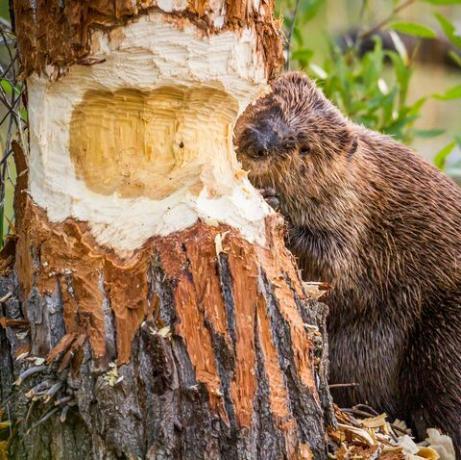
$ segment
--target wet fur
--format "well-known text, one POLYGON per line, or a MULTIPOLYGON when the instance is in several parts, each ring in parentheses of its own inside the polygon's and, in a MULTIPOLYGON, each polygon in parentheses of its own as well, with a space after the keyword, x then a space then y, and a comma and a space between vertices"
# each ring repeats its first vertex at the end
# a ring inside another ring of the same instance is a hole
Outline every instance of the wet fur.
POLYGON ((407 419, 423 436, 426 427, 438 427, 452 436, 460 459, 461 427, 461 190, 448 178, 406 147, 387 137, 354 124, 343 116, 310 81, 300 74, 290 72, 272 83, 272 92, 249 107, 237 123, 235 134, 239 157, 255 187, 276 189, 280 203, 280 211, 288 221, 288 246, 297 257, 305 279, 327 281, 334 287, 326 302, 329 306, 330 383, 359 383, 358 387, 335 390, 332 395, 340 405, 349 406, 358 403, 367 403, 394 416, 407 419), (275 130, 270 142, 262 141, 258 133, 275 130))

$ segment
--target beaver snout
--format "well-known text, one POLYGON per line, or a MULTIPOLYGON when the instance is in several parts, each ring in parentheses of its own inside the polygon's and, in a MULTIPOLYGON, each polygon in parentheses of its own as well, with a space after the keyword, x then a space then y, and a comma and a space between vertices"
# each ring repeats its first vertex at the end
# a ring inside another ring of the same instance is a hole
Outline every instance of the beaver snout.
POLYGON ((239 151, 244 154, 254 159, 263 159, 270 155, 271 152, 276 151, 280 143, 280 138, 275 128, 272 124, 266 123, 268 124, 261 124, 247 128, 242 138, 242 142, 239 146, 239 151))

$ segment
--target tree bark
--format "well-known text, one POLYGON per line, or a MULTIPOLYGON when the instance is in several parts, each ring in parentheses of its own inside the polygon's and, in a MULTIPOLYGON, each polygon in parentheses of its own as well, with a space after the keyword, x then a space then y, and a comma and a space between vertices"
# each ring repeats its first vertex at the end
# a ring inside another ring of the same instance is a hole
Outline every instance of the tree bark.
POLYGON ((265 82, 281 65, 281 45, 270 3, 153 1, 37 2, 14 0, 15 25, 29 91, 30 151, 25 157, 17 144, 14 149, 19 178, 15 198, 17 236, 14 265, 5 268, 0 288, 2 301, 1 398, 16 426, 10 448, 11 458, 56 459, 138 459, 305 459, 326 457, 325 421, 330 411, 321 332, 325 314, 321 305, 307 300, 294 260, 283 244, 284 221, 271 211, 240 169, 232 149, 232 128, 238 115, 252 99, 266 89, 265 82))

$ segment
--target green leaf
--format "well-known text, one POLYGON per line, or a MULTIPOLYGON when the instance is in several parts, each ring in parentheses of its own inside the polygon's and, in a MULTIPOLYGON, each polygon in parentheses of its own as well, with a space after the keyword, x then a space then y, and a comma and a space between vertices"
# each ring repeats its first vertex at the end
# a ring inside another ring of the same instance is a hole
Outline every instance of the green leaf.
POLYGON ((461 84, 459 84, 449 89, 442 94, 435 94, 433 97, 440 100, 450 100, 457 99, 461 98, 461 84))
POLYGON ((302 48, 304 49, 299 49, 293 52, 291 56, 292 60, 296 60, 304 63, 308 63, 312 57, 314 53, 312 49, 302 48))
POLYGON ((422 97, 419 99, 409 107, 408 108, 408 114, 414 115, 419 113, 422 108, 427 101, 427 97, 422 97))
POLYGON ((456 27, 445 17, 439 13, 435 13, 435 16, 445 34, 451 43, 460 48, 461 48, 461 36, 457 32, 456 27))
POLYGON ((424 25, 418 23, 408 22, 395 22, 390 24, 390 28, 397 31, 408 35, 425 38, 436 38, 436 32, 432 29, 424 25))
POLYGON ((314 18, 317 14, 320 8, 325 2, 325 0, 308 0, 304 2, 302 2, 302 12, 301 10, 302 19, 304 23, 309 21, 314 18))
POLYGON ((447 145, 440 150, 435 156, 433 161, 435 166, 441 170, 444 170, 446 165, 446 161, 448 157, 449 156, 456 145, 456 141, 452 141, 447 145))
POLYGON ((10 82, 6 79, 1 79, 0 84, 3 90, 4 90, 6 94, 11 95, 13 92, 13 87, 10 82))
POLYGON ((461 0, 422 0, 426 2, 426 3, 430 3, 436 5, 448 5, 457 4, 461 4, 461 0))
POLYGON ((328 76, 328 75, 324 69, 317 65, 313 63, 311 63, 309 67, 316 77, 322 80, 322 79, 326 79, 328 76))
POLYGON ((302 34, 298 26, 295 26, 293 32, 293 38, 295 39, 296 43, 298 46, 302 46, 303 44, 303 39, 302 34))
POLYGON ((450 58, 460 67, 461 67, 461 55, 453 50, 452 49, 449 53, 450 58))
POLYGON ((28 122, 28 113, 27 109, 23 108, 22 107, 19 111, 20 115, 25 122, 28 122))
POLYGON ((436 137, 441 135, 446 132, 445 131, 444 129, 423 129, 419 130, 416 130, 415 133, 416 136, 422 138, 431 138, 436 137))
POLYGON ((398 55, 401 59, 403 64, 408 67, 409 61, 408 54, 405 46, 399 35, 394 31, 390 30, 392 31, 389 31, 389 35, 390 35, 396 50, 397 50, 398 55))

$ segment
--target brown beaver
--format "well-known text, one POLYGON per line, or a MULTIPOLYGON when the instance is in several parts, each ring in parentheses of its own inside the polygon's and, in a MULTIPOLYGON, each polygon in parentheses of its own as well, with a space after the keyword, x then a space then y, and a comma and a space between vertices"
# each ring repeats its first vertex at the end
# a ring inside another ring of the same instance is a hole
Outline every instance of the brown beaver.
POLYGON ((258 188, 274 190, 281 212, 288 222, 288 246, 297 257, 305 279, 330 282, 332 289, 326 301, 330 308, 328 323, 330 351, 330 383, 357 383, 358 386, 333 390, 333 398, 342 406, 367 403, 396 417, 404 418, 420 433, 425 434, 425 427, 438 427, 452 437, 460 459, 461 435, 461 190, 451 180, 406 147, 385 136, 356 125, 341 114, 313 83, 299 73, 288 73, 272 83, 272 91, 247 109, 237 123, 235 134, 238 155, 252 182, 258 188))

